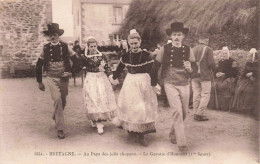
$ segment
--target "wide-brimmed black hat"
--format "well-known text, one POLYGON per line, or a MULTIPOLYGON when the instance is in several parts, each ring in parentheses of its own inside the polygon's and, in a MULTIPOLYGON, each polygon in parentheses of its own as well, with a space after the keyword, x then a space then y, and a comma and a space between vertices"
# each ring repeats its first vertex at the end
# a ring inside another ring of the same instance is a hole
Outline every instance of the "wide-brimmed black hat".
POLYGON ((48 30, 43 31, 44 34, 48 36, 51 34, 57 33, 60 37, 64 32, 64 30, 63 29, 59 29, 59 24, 55 23, 51 23, 47 25, 48 30))
POLYGON ((190 31, 189 30, 188 28, 184 28, 184 27, 183 23, 179 22, 175 22, 171 24, 171 28, 167 29, 166 28, 166 33, 169 37, 172 33, 173 32, 179 32, 180 31, 184 33, 182 34, 186 34, 190 31))

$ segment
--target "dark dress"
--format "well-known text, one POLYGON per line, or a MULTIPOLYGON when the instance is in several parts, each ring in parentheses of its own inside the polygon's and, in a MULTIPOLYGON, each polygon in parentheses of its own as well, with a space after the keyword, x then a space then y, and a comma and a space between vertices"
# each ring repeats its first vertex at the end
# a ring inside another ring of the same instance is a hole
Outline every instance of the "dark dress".
POLYGON ((246 64, 242 70, 238 81, 236 87, 234 96, 232 104, 232 111, 236 111, 248 113, 253 113, 257 114, 257 101, 259 100, 258 95, 258 61, 256 62, 250 62, 246 63, 246 64), (253 80, 246 76, 247 73, 251 73, 250 72, 254 73, 252 75, 253 79, 254 78, 253 80))
POLYGON ((234 93, 235 83, 236 85, 238 71, 237 67, 234 67, 235 60, 231 58, 228 59, 219 61, 218 66, 215 73, 220 72, 225 73, 225 75, 221 77, 217 78, 215 76, 215 81, 214 81, 216 89, 217 94, 216 93, 215 95, 215 90, 214 85, 212 85, 210 100, 208 106, 208 107, 212 109, 216 109, 217 108, 217 104, 216 103, 218 103, 218 109, 221 110, 229 110, 230 108, 230 104, 232 97, 234 93), (217 100, 215 96, 217 95, 217 96, 217 100))

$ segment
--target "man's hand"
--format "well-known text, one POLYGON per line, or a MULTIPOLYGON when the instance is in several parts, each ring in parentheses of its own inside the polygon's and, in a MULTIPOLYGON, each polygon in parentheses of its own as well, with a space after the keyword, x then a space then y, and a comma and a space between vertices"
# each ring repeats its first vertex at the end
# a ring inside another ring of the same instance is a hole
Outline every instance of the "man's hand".
POLYGON ((225 73, 220 72, 219 71, 216 75, 217 78, 221 77, 225 75, 225 73))
POLYGON ((188 72, 192 72, 191 63, 188 61, 183 61, 184 66, 187 71, 188 69, 188 72))
POLYGON ((73 75, 69 72, 65 72, 60 76, 63 77, 71 77, 73 75))
POLYGON ((251 77, 253 74, 254 73, 250 72, 246 74, 247 77, 251 77))
POLYGON ((218 78, 221 76, 219 71, 218 73, 217 71, 216 76, 218 78))
POLYGON ((38 87, 41 91, 45 91, 45 87, 43 83, 38 83, 38 87))

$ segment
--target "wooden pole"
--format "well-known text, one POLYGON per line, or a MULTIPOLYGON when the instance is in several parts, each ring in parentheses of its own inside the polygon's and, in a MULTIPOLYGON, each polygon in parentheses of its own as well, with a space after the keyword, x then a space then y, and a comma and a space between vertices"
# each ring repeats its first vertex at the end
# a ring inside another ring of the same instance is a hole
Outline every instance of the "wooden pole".
POLYGON ((212 80, 214 81, 212 81, 214 89, 215 94, 214 92, 215 97, 214 95, 215 99, 216 109, 219 109, 218 102, 217 90, 216 89, 215 80, 213 71, 211 69, 212 75, 212 80))

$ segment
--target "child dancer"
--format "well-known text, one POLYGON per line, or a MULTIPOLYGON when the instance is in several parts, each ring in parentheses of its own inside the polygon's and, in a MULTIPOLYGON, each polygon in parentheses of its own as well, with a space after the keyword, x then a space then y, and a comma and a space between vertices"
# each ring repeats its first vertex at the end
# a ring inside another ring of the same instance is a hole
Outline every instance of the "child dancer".
POLYGON ((87 116, 90 121, 91 119, 92 126, 97 128, 98 133, 102 135, 104 125, 101 123, 104 121, 111 120, 115 113, 117 107, 112 87, 105 73, 104 72, 108 70, 107 62, 105 56, 100 53, 97 49, 97 41, 93 38, 89 38, 87 42, 87 47, 88 49, 86 53, 86 57, 84 62, 87 72, 86 77, 84 81, 83 93, 84 99, 87 109, 87 116))

